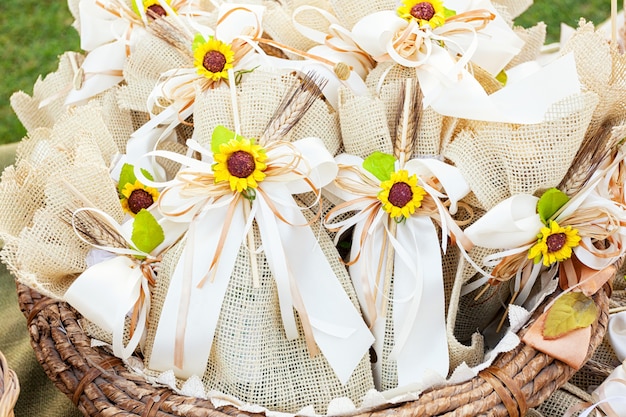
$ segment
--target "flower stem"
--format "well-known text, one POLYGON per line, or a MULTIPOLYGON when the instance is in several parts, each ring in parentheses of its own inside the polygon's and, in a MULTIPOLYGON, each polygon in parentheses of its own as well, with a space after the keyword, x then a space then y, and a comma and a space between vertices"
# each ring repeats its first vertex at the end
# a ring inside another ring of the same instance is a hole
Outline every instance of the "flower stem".
MULTIPOLYGON (((394 260, 394 256, 395 252, 392 244, 391 239, 387 239, 386 255, 386 259, 384 277, 383 295, 390 299, 391 279, 393 274, 394 260)), ((397 223, 393 218, 389 216, 388 227, 388 231, 391 237, 395 237, 397 228, 397 223)), ((385 298, 383 298, 382 311, 382 317, 386 317, 388 303, 385 298)))
MULTIPOLYGON (((258 271, 258 266, 257 259, 255 242, 253 224, 252 224, 248 231, 247 236, 248 249, 250 257, 250 267, 252 275, 253 281, 253 288, 260 288, 260 279, 258 271)), ((250 214, 252 201, 244 200, 243 203, 244 211, 244 215, 246 222, 250 214)))

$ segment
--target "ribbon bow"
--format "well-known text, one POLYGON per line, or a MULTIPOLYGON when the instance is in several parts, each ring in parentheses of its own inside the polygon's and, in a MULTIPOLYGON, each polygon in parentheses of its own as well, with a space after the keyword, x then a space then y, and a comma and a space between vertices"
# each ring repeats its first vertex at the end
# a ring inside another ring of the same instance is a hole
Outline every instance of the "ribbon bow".
POLYGON ((65 300, 75 308, 85 317, 112 334, 112 346, 114 354, 123 359, 130 357, 143 338, 150 306, 150 285, 154 285, 155 281, 154 267, 160 260, 147 253, 136 249, 125 227, 117 223, 111 216, 97 209, 82 208, 73 213, 72 224, 78 237, 93 247, 100 253, 95 261, 73 282, 64 295, 65 300), (110 227, 120 239, 125 242, 127 247, 98 245, 84 238, 83 233, 78 231, 75 219, 82 212, 93 213, 110 227), (130 339, 125 347, 123 342, 126 318, 131 309, 130 339))
MULTIPOLYGON (((358 157, 344 154, 337 157, 340 173, 334 183, 324 190, 343 201, 326 215, 326 226, 338 232, 338 237, 354 226, 350 271, 364 314, 377 340, 375 347, 380 359, 385 331, 385 311, 387 300, 392 298, 395 341, 391 357, 397 361, 399 387, 421 381, 429 368, 443 377, 447 375, 449 362, 444 315, 445 311, 440 247, 445 253, 448 235, 459 244, 467 244, 462 232, 441 200, 448 199, 451 212, 456 212, 457 202, 470 191, 461 174, 456 168, 439 161, 412 159, 403 166, 409 173, 417 175, 418 183, 426 192, 419 208, 395 227, 395 220, 389 218, 378 198, 380 181, 361 168, 363 160, 358 157), (393 268, 394 295, 390 292, 385 271, 393 268), (442 239, 440 243, 433 219, 442 226, 442 239), (348 213, 357 212, 346 220, 339 220, 348 213), (397 228, 394 234, 389 227, 397 228), (389 258, 388 253, 396 254, 389 258)), ((376 377, 380 378, 380 365, 375 369, 376 377)))
POLYGON ((186 166, 166 187, 159 200, 159 206, 164 215, 172 220, 189 224, 185 247, 173 274, 156 333, 150 364, 151 369, 164 370, 174 369, 177 376, 186 378, 192 375, 202 375, 206 367, 225 294, 241 245, 247 242, 250 253, 253 282, 256 274, 254 239, 249 238, 253 220, 257 223, 266 259, 276 282, 281 316, 287 339, 298 338, 298 333, 293 308, 299 312, 310 352, 315 353, 317 345, 344 384, 373 341, 370 333, 342 288, 306 219, 294 198, 294 194, 311 191, 319 195, 319 188, 333 179, 337 169, 332 157, 318 138, 305 138, 293 143, 278 141, 269 143, 265 148, 267 157, 266 178, 261 181, 253 194, 230 190, 229 181, 217 181, 214 169, 214 155, 192 140, 187 142, 190 149, 202 154, 202 161, 162 151, 154 151, 151 155, 169 158, 186 166))
POLYGON ((495 78, 522 48, 524 43, 500 16, 489 0, 466 1, 446 0, 445 6, 456 10, 457 14, 447 18, 441 27, 422 27, 416 22, 403 19, 394 10, 381 11, 366 16, 355 24, 351 32, 351 37, 362 49, 379 61, 391 61, 406 67, 414 68, 424 96, 424 107, 429 106, 442 115, 466 119, 513 123, 536 123, 544 121, 546 113, 553 104, 572 94, 581 93, 576 68, 572 55, 568 55, 543 67, 536 63, 514 67, 507 70, 508 85, 489 95, 472 74, 471 64, 476 64, 495 78), (532 103, 532 106, 521 107, 519 103, 532 103))

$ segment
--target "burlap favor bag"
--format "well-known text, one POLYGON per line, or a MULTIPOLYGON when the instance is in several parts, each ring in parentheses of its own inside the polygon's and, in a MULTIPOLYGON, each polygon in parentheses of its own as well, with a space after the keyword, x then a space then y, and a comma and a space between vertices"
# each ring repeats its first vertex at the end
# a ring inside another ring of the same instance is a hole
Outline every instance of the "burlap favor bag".
POLYGON ((37 129, 29 137, 25 138, 18 148, 15 165, 5 171, 2 181, 2 194, 3 209, 1 230, 6 243, 2 253, 3 260, 20 281, 54 298, 61 299, 65 290, 71 283, 71 277, 82 272, 86 266, 85 260, 89 247, 77 237, 68 221, 67 210, 76 207, 76 195, 67 184, 98 207, 120 221, 123 216, 116 189, 109 176, 108 166, 113 155, 119 151, 113 137, 101 117, 101 109, 97 106, 87 105, 59 119, 52 129, 37 129))
POLYGON ((327 215, 327 227, 338 230, 339 236, 353 227, 350 272, 365 316, 377 339, 373 367, 378 389, 423 389, 436 381, 441 382, 447 377, 450 363, 445 320, 460 253, 459 249, 448 243, 448 234, 454 236, 459 245, 465 245, 461 230, 440 202, 451 203, 450 212, 457 213, 457 201, 470 190, 463 187, 464 181, 455 168, 431 157, 437 155, 443 117, 432 114, 439 124, 432 128, 427 115, 433 110, 422 110, 419 85, 408 77, 412 70, 385 66, 380 70, 376 69, 369 75, 386 73, 386 77, 379 87, 380 96, 357 96, 346 90, 342 91, 342 101, 339 109, 345 153, 336 158, 340 166, 339 177, 326 191, 341 202, 327 215), (394 212, 397 203, 387 203, 380 195, 387 196, 390 201, 398 197, 388 183, 411 184, 411 211, 394 212), (381 170, 386 158, 389 169, 395 165, 395 173, 383 181, 381 170), (410 238, 412 234, 421 236, 419 245, 410 238), (420 201, 412 201, 420 193, 420 201), (403 172, 408 178, 399 179, 403 172))
POLYGON ((286 412, 295 412, 310 405, 318 412, 325 412, 332 399, 345 396, 358 405, 366 392, 373 387, 367 352, 373 340, 358 311, 348 275, 327 232, 321 226, 314 207, 299 206, 297 194, 308 191, 319 196, 319 186, 334 176, 334 163, 328 149, 339 149, 337 116, 318 95, 320 89, 309 79, 258 70, 248 76, 239 86, 197 93, 194 116, 194 139, 187 142, 199 159, 187 159, 165 153, 155 154, 176 159, 184 165, 173 181, 162 192, 159 205, 164 216, 189 226, 185 238, 164 257, 153 299, 145 362, 149 374, 185 390, 201 379, 205 396, 216 390, 244 402, 286 412), (256 158, 248 177, 239 177, 232 173, 246 166, 228 164, 247 155, 256 158))
POLYGON ((56 120, 66 112, 65 100, 73 85, 76 70, 85 58, 80 54, 73 52, 65 52, 59 59, 59 64, 56 72, 49 74, 44 78, 39 77, 34 86, 32 97, 21 91, 13 93, 11 97, 11 105, 26 130, 30 132, 39 127, 51 128, 56 120))

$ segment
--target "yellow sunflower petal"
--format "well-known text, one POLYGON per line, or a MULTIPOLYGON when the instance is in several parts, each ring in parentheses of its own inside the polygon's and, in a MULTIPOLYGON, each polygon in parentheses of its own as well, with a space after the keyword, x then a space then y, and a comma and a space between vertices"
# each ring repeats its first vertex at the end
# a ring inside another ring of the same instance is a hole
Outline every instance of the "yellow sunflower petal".
POLYGON ((528 259, 534 259, 537 263, 542 257, 544 266, 550 266, 556 262, 560 262, 569 259, 573 253, 572 248, 577 247, 582 237, 578 236, 578 231, 570 226, 562 227, 555 221, 552 220, 548 226, 542 228, 538 236, 538 242, 529 249, 528 255, 528 259), (560 235, 555 242, 554 238, 549 242, 550 237, 554 235, 560 235), (550 246, 554 246, 555 244, 561 246, 551 250, 550 246))

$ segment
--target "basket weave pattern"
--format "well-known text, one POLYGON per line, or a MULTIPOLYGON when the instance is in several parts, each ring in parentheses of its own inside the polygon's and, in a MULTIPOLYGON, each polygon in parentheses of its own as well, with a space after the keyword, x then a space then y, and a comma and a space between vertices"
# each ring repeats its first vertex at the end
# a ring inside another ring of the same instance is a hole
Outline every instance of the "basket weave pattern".
POLYGON ((13 417, 14 415, 13 409, 19 395, 20 389, 19 382, 16 374, 13 370, 9 368, 6 359, 0 351, 0 417, 13 417))
MULTIPOLYGON (((86 416, 106 416, 122 414, 129 416, 208 416, 217 417, 234 416, 254 416, 262 414, 244 413, 232 406, 216 408, 207 400, 179 395, 167 388, 155 387, 136 374, 128 370, 120 360, 101 348, 91 347, 91 338, 84 333, 79 323, 80 315, 66 303, 53 300, 22 284, 18 284, 18 296, 21 309, 27 320, 31 342, 36 356, 48 376, 61 391, 68 396, 86 416)), ((353 417, 418 416, 524 416, 528 409, 537 406, 567 381, 576 372, 571 367, 521 343, 517 348, 498 357, 492 366, 470 381, 460 384, 432 389, 422 394, 418 400, 360 412, 353 417)), ((602 312, 592 327, 592 336, 587 358, 591 356, 604 337, 608 320, 608 298, 606 290, 601 290, 593 298, 602 312)))

